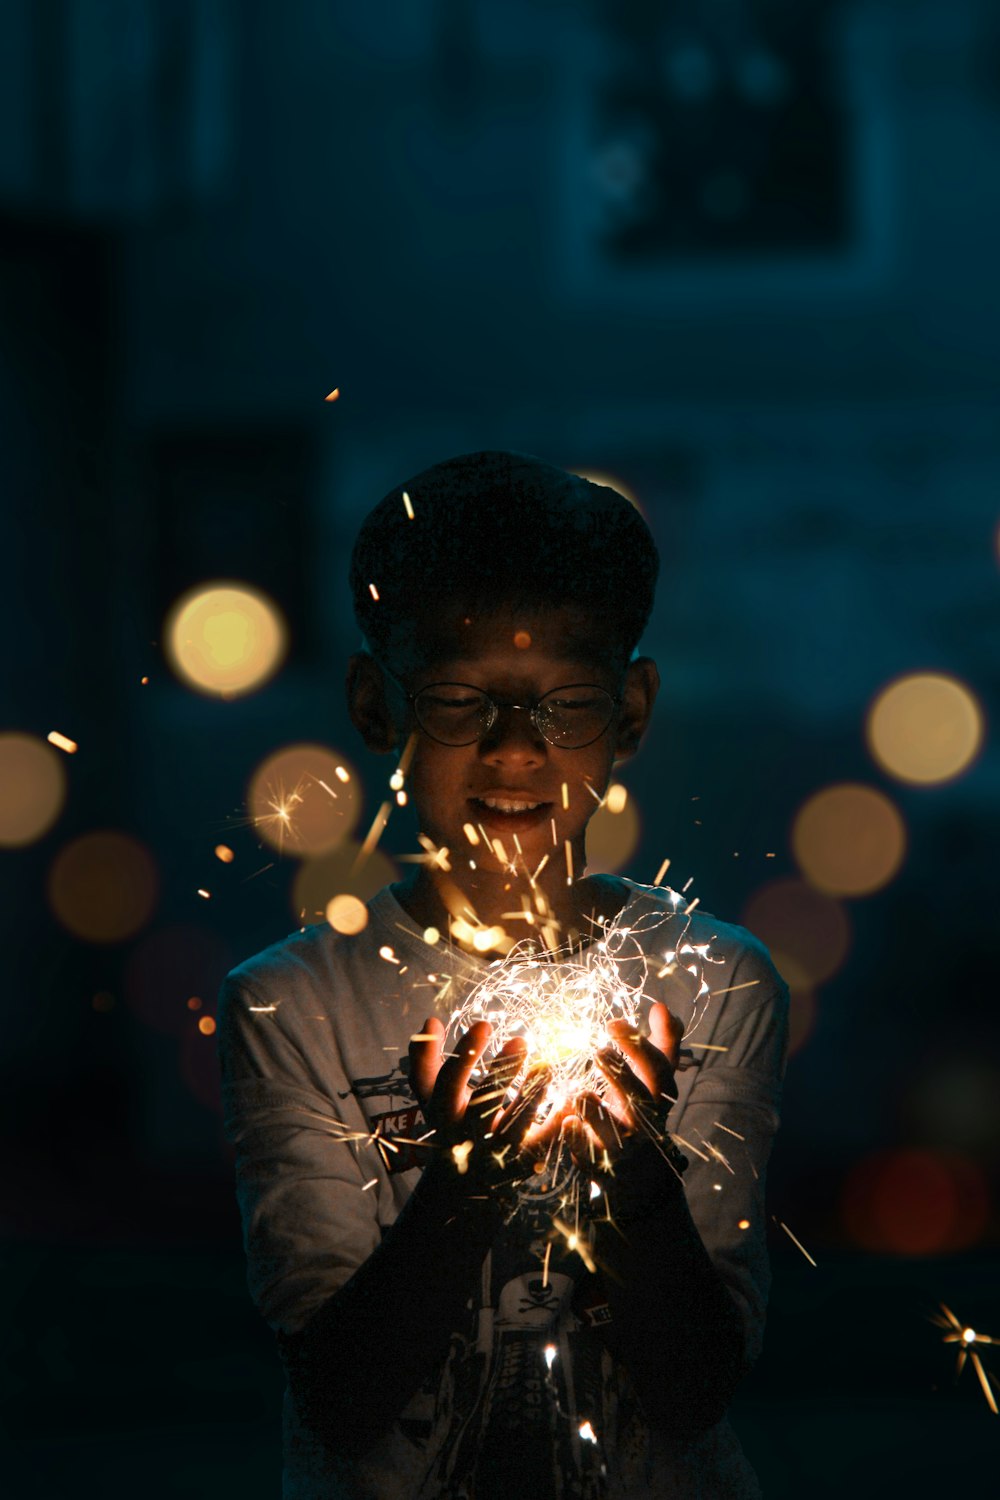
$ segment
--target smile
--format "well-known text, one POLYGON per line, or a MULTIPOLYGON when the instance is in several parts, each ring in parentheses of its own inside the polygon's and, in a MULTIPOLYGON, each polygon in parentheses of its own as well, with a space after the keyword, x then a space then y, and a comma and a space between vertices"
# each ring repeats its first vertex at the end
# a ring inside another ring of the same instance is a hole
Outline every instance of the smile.
POLYGON ((479 801, 485 806, 494 810, 506 813, 528 812, 548 804, 541 802, 526 802, 512 801, 496 797, 485 797, 473 800, 479 801))

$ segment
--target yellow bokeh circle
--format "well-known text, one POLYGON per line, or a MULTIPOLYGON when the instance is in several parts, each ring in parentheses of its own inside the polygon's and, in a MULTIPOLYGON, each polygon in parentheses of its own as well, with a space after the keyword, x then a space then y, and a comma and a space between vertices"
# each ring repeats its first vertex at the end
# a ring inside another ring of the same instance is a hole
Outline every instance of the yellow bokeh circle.
POLYGON ((259 836, 279 852, 299 857, 320 854, 334 848, 354 831, 361 808, 361 793, 357 776, 340 755, 322 745, 305 743, 288 746, 267 757, 253 774, 248 791, 248 811, 259 836))
POLYGON ((864 896, 882 887, 897 873, 905 854, 907 839, 903 819, 891 800, 873 787, 850 783, 828 787, 808 799, 795 817, 792 833, 793 850, 801 871, 813 886, 832 895, 864 896))
POLYGON ((621 803, 616 799, 597 809, 586 827, 587 873, 615 873, 623 869, 638 849, 641 831, 640 818, 633 798, 629 797, 621 803), (621 807, 617 812, 611 810, 612 805, 621 807))
MULTIPOLYGON (((346 840, 332 851, 304 862, 298 871, 292 888, 292 907, 297 920, 308 925, 328 918, 334 902, 352 896, 362 903, 368 902, 379 890, 398 879, 398 870, 390 858, 377 848, 361 859, 361 846, 354 840, 346 840)), ((348 909, 345 905, 335 909, 343 912, 348 909)))
POLYGON ((171 609, 164 624, 164 644, 172 669, 185 684, 204 694, 229 698, 253 691, 270 678, 282 663, 287 649, 288 631, 280 610, 264 593, 245 584, 223 581, 200 586, 183 595, 171 609))
POLYGON ((155 907, 158 891, 157 871, 152 858, 143 845, 129 835, 111 830, 101 830, 82 836, 65 847, 54 860, 48 879, 49 900, 58 919, 73 935, 93 943, 118 943, 133 936, 147 923, 155 907))
POLYGON ((368 920, 367 907, 359 897, 345 892, 333 897, 327 904, 325 913, 327 922, 336 931, 344 935, 356 935, 366 927, 368 920))
POLYGON ((984 728, 983 713, 973 692, 956 679, 942 673, 918 673, 901 677, 884 688, 874 700, 867 717, 866 732, 870 752, 881 767, 899 780, 916 784, 936 784, 955 778, 969 767, 982 745, 984 728))
POLYGON ((31 735, 14 732, 0 733, 0 847, 22 847, 36 841, 50 828, 61 811, 66 796, 66 778, 62 764, 54 751, 43 741, 31 735))

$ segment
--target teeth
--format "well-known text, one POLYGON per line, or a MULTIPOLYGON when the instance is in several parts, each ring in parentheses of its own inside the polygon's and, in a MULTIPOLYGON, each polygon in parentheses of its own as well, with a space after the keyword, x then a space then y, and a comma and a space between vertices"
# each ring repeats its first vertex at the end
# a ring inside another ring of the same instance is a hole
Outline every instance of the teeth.
POLYGON ((532 803, 514 802, 494 797, 483 797, 478 800, 491 809, 507 813, 524 812, 534 810, 544 804, 540 802, 532 803))

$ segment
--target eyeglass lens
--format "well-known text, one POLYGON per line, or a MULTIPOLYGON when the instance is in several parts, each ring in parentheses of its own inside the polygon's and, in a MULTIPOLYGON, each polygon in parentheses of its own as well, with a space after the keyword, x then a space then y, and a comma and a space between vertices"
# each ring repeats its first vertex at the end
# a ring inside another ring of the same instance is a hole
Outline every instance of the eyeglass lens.
MULTIPOLYGON (((614 698, 602 689, 591 685, 572 685, 554 690, 540 698, 532 717, 540 733, 552 744, 566 748, 581 748, 597 739, 610 723, 614 709, 614 698)), ((441 743, 458 746, 474 743, 488 732, 495 717, 493 700, 484 692, 461 684, 435 684, 416 693, 414 707, 418 721, 426 733, 441 743)))

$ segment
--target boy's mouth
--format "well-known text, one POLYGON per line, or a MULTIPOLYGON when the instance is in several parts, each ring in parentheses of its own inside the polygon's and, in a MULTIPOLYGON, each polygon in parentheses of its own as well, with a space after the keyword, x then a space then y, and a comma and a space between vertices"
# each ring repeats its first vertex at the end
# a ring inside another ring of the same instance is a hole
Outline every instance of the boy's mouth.
POLYGON ((548 820, 553 803, 497 793, 470 798, 469 803, 474 813, 473 822, 482 823, 485 828, 499 831, 520 832, 529 830, 548 820))

